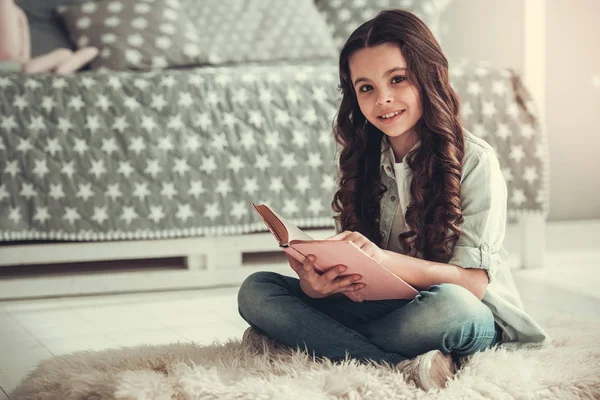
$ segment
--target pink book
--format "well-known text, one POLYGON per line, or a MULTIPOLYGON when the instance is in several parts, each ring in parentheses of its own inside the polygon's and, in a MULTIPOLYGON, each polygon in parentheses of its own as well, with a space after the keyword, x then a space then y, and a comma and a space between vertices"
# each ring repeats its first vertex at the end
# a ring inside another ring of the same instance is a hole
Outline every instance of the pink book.
POLYGON ((354 274, 360 274, 363 278, 359 281, 366 285, 363 289, 353 292, 343 293, 350 299, 357 302, 368 300, 411 299, 418 294, 417 290, 387 269, 363 251, 351 241, 327 240, 315 240, 293 224, 281 217, 266 205, 257 205, 250 203, 277 240, 280 247, 288 254, 297 260, 303 263, 307 255, 311 254, 316 255, 315 268, 320 274, 337 265, 344 265, 348 268, 342 276, 354 274))

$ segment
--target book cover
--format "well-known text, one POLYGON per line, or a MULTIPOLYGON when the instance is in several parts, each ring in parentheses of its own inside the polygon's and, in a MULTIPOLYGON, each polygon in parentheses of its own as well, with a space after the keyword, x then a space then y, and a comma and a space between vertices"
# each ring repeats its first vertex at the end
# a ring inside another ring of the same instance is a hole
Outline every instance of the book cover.
POLYGON ((315 268, 320 274, 333 267, 344 264, 348 269, 340 276, 359 274, 363 277, 360 282, 365 283, 365 287, 357 291, 343 293, 353 301, 399 299, 412 299, 418 294, 417 290, 387 269, 350 241, 326 240, 315 240, 292 223, 286 220, 269 207, 265 205, 257 205, 251 203, 254 208, 278 242, 281 248, 295 259, 302 263, 310 253, 316 256, 315 268))

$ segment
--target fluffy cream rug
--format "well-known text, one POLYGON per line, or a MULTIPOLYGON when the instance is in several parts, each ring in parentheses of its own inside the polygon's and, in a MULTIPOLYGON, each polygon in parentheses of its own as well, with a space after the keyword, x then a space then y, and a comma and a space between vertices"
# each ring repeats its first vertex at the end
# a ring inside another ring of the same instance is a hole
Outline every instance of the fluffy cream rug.
POLYGON ((600 399, 600 322, 560 317, 544 322, 545 326, 554 339, 553 345, 543 349, 514 351, 500 348, 476 354, 443 391, 426 393, 405 383, 401 375, 389 368, 372 365, 360 365, 352 361, 339 364, 316 362, 304 354, 296 352, 290 355, 252 356, 244 351, 238 340, 205 346, 186 343, 105 350, 98 352, 79 352, 42 361, 22 382, 11 395, 12 400, 39 399, 137 399, 169 400, 174 399, 312 399, 480 399, 600 399))

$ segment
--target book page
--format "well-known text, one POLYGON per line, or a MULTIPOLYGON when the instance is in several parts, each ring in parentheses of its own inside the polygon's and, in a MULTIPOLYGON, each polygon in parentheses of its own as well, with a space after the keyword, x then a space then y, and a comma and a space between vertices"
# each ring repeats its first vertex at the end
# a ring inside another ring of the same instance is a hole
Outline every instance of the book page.
POLYGON ((287 230, 288 236, 288 240, 287 244, 293 240, 304 240, 309 241, 314 240, 312 237, 301 230, 294 224, 286 220, 269 207, 269 208, 278 219, 283 223, 287 230))

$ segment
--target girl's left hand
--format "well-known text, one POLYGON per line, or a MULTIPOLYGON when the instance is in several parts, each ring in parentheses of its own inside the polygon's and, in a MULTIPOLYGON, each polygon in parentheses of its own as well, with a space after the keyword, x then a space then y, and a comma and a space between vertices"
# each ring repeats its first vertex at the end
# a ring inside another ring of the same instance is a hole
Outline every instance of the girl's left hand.
POLYGON ((368 255, 377 261, 378 263, 383 264, 386 262, 388 256, 383 250, 358 231, 344 231, 325 239, 326 240, 338 240, 351 241, 368 255))

